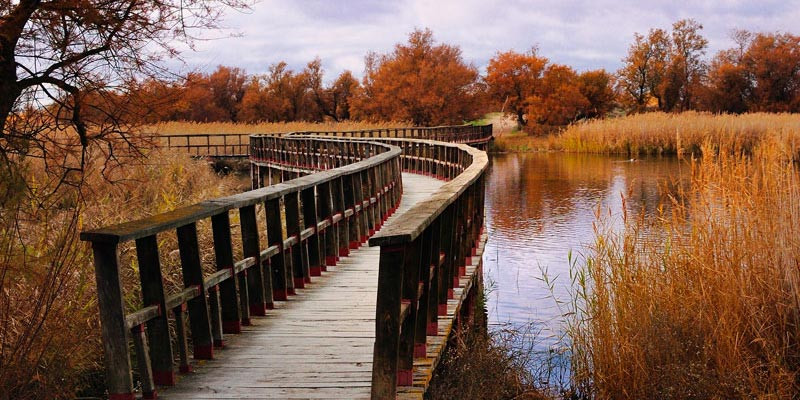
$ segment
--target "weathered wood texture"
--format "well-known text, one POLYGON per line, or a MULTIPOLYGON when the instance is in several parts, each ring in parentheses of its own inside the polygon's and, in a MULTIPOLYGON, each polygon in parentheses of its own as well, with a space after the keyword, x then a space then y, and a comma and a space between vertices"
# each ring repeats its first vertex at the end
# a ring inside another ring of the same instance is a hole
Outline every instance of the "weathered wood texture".
MULTIPOLYGON (((251 326, 243 327, 243 335, 228 336, 225 349, 214 360, 195 365, 195 373, 183 376, 176 386, 161 391, 159 395, 164 399, 277 398, 369 398, 372 379, 372 357, 375 338, 375 311, 377 295, 379 248, 363 246, 350 251, 349 257, 343 257, 335 266, 331 266, 285 302, 277 302, 275 308, 263 318, 254 318, 251 326)), ((418 175, 404 174, 403 178, 406 189, 397 212, 385 222, 384 230, 397 222, 403 213, 438 190, 442 181, 418 175)), ((416 382, 422 385, 430 381, 431 367, 439 357, 434 344, 425 356, 417 359, 416 382)), ((429 341, 442 345, 452 326, 452 321, 457 311, 457 300, 451 300, 450 317, 443 317, 429 341)), ((401 388, 400 394, 414 393, 414 388, 401 388)))
MULTIPOLYGON (((417 366, 434 368, 453 322, 447 310, 460 307, 459 287, 472 281, 470 266, 482 242, 484 175, 488 162, 485 153, 467 145, 428 140, 378 137, 371 130, 366 138, 352 137, 331 139, 301 135, 276 136, 256 135, 249 137, 253 187, 269 185, 233 196, 203 202, 146 219, 81 233, 94 247, 108 387, 112 399, 134 399, 128 341, 133 340, 141 389, 145 398, 156 398, 156 385, 174 385, 175 379, 167 310, 172 310, 176 326, 174 343, 181 373, 191 372, 187 342, 191 339, 194 360, 211 360, 220 356, 238 359, 215 350, 227 346, 225 334, 251 331, 254 316, 286 315, 285 321, 269 327, 268 335, 285 335, 283 347, 308 349, 282 355, 272 351, 272 341, 251 343, 249 350, 267 349, 259 358, 240 353, 243 368, 261 368, 274 364, 292 374, 310 373, 299 364, 336 366, 343 363, 372 364, 365 372, 369 385, 322 385, 337 389, 323 397, 359 397, 362 389, 373 399, 394 398, 399 392, 413 397, 419 390, 409 388, 420 381, 422 392, 429 381, 417 366), (119 243, 136 239, 143 297, 141 309, 124 312, 117 256, 119 243), (175 229, 177 233, 185 290, 165 298, 160 279, 156 234, 175 229), (344 283, 328 285, 322 293, 335 293, 309 309, 291 310, 292 300, 327 269, 351 259, 364 270, 344 283), (211 218, 217 269, 205 277, 200 267, 197 222, 211 218), (308 338, 330 339, 367 337, 374 346, 341 354, 334 346, 322 355, 309 350, 325 346, 308 338), (233 262, 229 211, 239 210, 244 259, 233 262), (402 197, 408 210, 399 219, 371 238, 397 209, 402 197), (415 173, 410 194, 404 198, 401 170, 415 173), (267 249, 260 249, 258 224, 266 223, 267 249), (360 256, 357 249, 369 239, 371 246, 381 246, 360 256), (255 205, 266 207, 266 221, 257 222, 255 205), (362 302, 371 312, 355 312, 362 302), (432 362, 415 362, 435 353, 432 362), (352 321, 364 322, 370 330, 352 321), (445 335, 439 338, 443 323, 445 335)), ((269 377, 264 385, 247 386, 247 382, 221 382, 228 394, 209 389, 212 394, 239 398, 247 395, 248 388, 271 387, 269 397, 320 397, 319 391, 309 392, 307 383, 269 377)), ((430 130, 444 136, 454 134, 449 126, 430 130)), ((462 131, 485 135, 485 129, 459 127, 462 131)), ((411 130, 411 137, 426 131, 411 130)), ((216 382, 211 374, 205 382, 216 382)))
MULTIPOLYGON (((346 131, 315 131, 295 132, 284 134, 292 136, 307 135, 360 138, 398 138, 423 139, 454 143, 465 143, 483 149, 492 138, 492 124, 479 126, 465 125, 430 127, 409 127, 346 131)), ((233 157, 248 157, 250 150, 249 134, 170 134, 168 135, 155 135, 148 137, 151 142, 164 148, 184 151, 194 156, 216 157, 220 158, 233 157)), ((283 135, 277 132, 275 136, 283 135)))
MULTIPOLYGON (((81 238, 92 243, 95 253, 95 264, 109 398, 134 399, 129 341, 133 339, 141 385, 147 398, 156 398, 155 384, 174 385, 175 374, 167 311, 172 309, 176 323, 175 333, 181 372, 189 371, 187 339, 191 339, 193 359, 213 359, 225 344, 224 334, 241 332, 241 326, 250 324, 252 315, 261 316, 279 300, 285 300, 295 287, 302 287, 319 268, 319 242, 327 236, 326 230, 340 231, 345 242, 362 243, 367 237, 361 233, 368 226, 376 226, 388 216, 401 199, 400 149, 390 145, 364 141, 348 143, 321 139, 293 138, 275 138, 272 146, 287 150, 281 154, 283 163, 300 169, 293 175, 298 176, 314 170, 327 170, 241 194, 207 201, 140 220, 81 233, 81 238), (118 260, 118 244, 132 240, 136 242, 143 298, 140 309, 125 312, 118 260), (174 229, 177 233, 184 290, 165 298, 160 268, 157 235, 174 229), (217 267, 215 273, 204 277, 200 264, 197 222, 211 218, 217 267), (239 210, 244 259, 234 262, 231 252, 231 223, 228 213, 239 210), (358 197, 344 208, 326 209, 327 214, 317 214, 317 202, 335 204, 339 195, 329 190, 331 184, 344 186, 342 190, 358 193, 358 197), (265 224, 270 247, 259 249, 258 224, 265 224), (257 221, 255 207, 260 204, 267 208, 267 221, 257 221), (333 153, 313 156, 312 145, 334 149, 333 153), (337 228, 339 224, 359 226, 355 236, 337 228), (189 331, 185 329, 184 320, 188 315, 189 331)), ((339 257, 338 247, 325 256, 339 257)))

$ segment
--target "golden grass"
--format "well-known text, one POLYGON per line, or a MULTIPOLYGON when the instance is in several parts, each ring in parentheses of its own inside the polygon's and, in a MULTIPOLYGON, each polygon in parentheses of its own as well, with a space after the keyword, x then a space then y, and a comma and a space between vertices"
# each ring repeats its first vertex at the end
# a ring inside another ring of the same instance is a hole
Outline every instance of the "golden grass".
POLYGON ((800 146, 800 114, 784 114, 754 113, 738 115, 718 115, 694 112, 686 112, 681 114, 651 113, 637 114, 623 117, 588 121, 571 125, 552 142, 551 148, 572 152, 627 154, 633 156, 655 154, 700 155, 702 145, 708 141, 714 149, 722 146, 734 151, 750 151, 766 138, 775 137, 797 150, 800 146))
POLYGON ((503 135, 494 139, 493 151, 504 152, 551 151, 628 155, 633 157, 647 155, 701 155, 702 145, 708 141, 715 152, 721 145, 732 151, 749 152, 767 137, 774 137, 795 149, 795 155, 800 149, 800 114, 786 114, 754 113, 738 115, 717 115, 692 111, 678 114, 669 114, 660 112, 637 114, 622 117, 593 120, 571 124, 563 132, 544 135, 532 135, 521 132, 503 135))
POLYGON ((692 164, 691 184, 675 196, 670 212, 650 219, 627 220, 625 232, 613 234, 598 226, 598 236, 587 262, 573 273, 575 302, 568 334, 572 344, 574 382, 581 393, 593 398, 677 398, 794 398, 800 391, 800 212, 800 177, 795 159, 796 149, 781 138, 798 117, 759 115, 741 117, 699 117, 696 127, 706 127, 703 131, 719 129, 718 123, 727 123, 728 129, 738 133, 757 127, 761 141, 750 149, 751 155, 741 155, 724 145, 720 150, 710 143, 700 147, 705 156, 692 164), (765 121, 777 121, 775 128, 764 127, 765 121))
MULTIPOLYGON (((99 395, 103 379, 99 373, 102 348, 100 343, 93 267, 90 247, 76 238, 80 230, 132 220, 210 198, 234 193, 242 187, 242 182, 232 177, 219 177, 203 162, 172 154, 155 151, 143 163, 135 163, 107 172, 113 184, 101 177, 99 165, 90 165, 80 192, 73 188, 61 188, 57 204, 44 208, 38 208, 36 190, 18 192, 16 197, 4 196, 0 213, 0 350, 0 398, 28 399, 49 398, 73 398, 76 394, 99 395)), ((132 260, 135 253, 133 243, 124 243, 120 249, 126 299, 131 309, 138 306, 138 272, 132 260)), ((173 271, 178 263, 171 251, 177 247, 169 235, 159 235, 159 243, 167 272, 173 271)), ((37 164, 29 164, 25 170, 27 182, 42 185, 48 179, 37 164)), ((178 284, 180 275, 168 274, 166 280, 178 284)), ((211 233, 202 232, 203 239, 211 233)))

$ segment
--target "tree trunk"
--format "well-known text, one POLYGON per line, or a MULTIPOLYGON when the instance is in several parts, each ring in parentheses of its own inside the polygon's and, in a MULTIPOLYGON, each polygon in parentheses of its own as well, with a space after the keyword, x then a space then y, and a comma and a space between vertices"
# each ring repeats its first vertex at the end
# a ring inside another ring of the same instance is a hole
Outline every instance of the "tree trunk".
POLYGON ((522 130, 526 123, 524 119, 524 112, 521 108, 516 111, 517 117, 517 121, 519 130, 522 130))

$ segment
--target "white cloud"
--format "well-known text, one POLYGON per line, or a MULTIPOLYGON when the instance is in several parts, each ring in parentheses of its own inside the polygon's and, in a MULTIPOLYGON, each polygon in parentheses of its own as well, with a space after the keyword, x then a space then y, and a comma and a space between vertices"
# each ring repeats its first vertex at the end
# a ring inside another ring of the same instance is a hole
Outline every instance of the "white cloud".
POLYGON ((431 28, 439 41, 459 45, 466 60, 482 68, 496 51, 512 49, 523 51, 537 44, 542 54, 555 62, 568 64, 580 70, 599 68, 616 70, 635 32, 644 32, 653 27, 669 28, 671 23, 681 18, 694 18, 704 25, 704 34, 710 41, 709 54, 732 45, 727 34, 734 28, 767 31, 791 31, 800 17, 799 1, 695 1, 684 3, 672 1, 554 1, 406 0, 394 2, 313 0, 295 1, 264 0, 256 4, 250 13, 229 13, 224 24, 244 36, 200 42, 196 53, 186 53, 187 67, 209 70, 220 64, 243 67, 252 73, 263 73, 270 64, 285 60, 293 69, 300 69, 317 55, 321 58, 330 78, 347 68, 360 76, 363 70, 363 57, 368 51, 389 52, 396 43, 404 41, 413 28, 431 28))

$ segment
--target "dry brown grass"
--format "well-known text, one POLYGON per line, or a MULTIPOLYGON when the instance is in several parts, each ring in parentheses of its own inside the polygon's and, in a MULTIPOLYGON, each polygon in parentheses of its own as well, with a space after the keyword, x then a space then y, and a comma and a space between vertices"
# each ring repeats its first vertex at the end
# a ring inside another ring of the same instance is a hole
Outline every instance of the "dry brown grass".
MULTIPOLYGON (((94 372, 100 370, 101 347, 100 343, 93 267, 90 247, 78 240, 77 235, 83 229, 128 221, 213 197, 229 194, 238 190, 243 184, 234 178, 218 176, 202 162, 166 153, 152 152, 143 163, 136 163, 108 172, 107 177, 113 180, 113 184, 101 177, 97 165, 89 166, 81 192, 73 188, 60 188, 57 202, 47 207, 39 207, 35 186, 48 180, 38 165, 32 164, 25 170, 27 180, 34 183, 34 188, 27 192, 16 192, 16 196, 4 196, 0 213, 0 399, 71 398, 88 386, 84 393, 99 394, 90 387, 103 379, 94 372)), ((138 305, 138 278, 135 265, 131 263, 132 246, 122 246, 121 256, 126 285, 126 299, 131 308, 138 305)), ((175 246, 167 236, 159 239, 166 260, 175 246)))
POLYGON ((632 156, 660 154, 699 155, 702 147, 707 141, 714 149, 724 147, 730 150, 750 152, 765 138, 776 138, 792 147, 796 152, 800 147, 800 114, 784 114, 754 113, 738 115, 718 115, 694 112, 686 112, 681 114, 651 113, 637 114, 623 117, 588 121, 571 125, 551 143, 550 148, 572 152, 627 154, 632 156))
MULTIPOLYGON (((649 219, 627 220, 625 232, 612 234, 599 227, 597 240, 585 265, 574 273, 575 306, 568 333, 572 343, 574 382, 582 394, 595 398, 648 398, 671 399, 696 398, 796 398, 800 392, 800 184, 800 178, 795 160, 796 148, 781 139, 798 117, 758 115, 746 117, 720 117, 734 133, 758 127, 762 140, 750 149, 751 155, 742 155, 725 146, 718 150, 711 143, 700 147, 705 156, 692 164, 691 185, 676 196, 670 213, 649 219), (766 121, 775 121, 778 125, 769 129, 766 121)), ((714 130, 717 122, 698 116, 714 130)))

